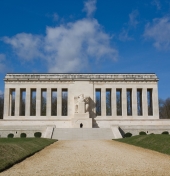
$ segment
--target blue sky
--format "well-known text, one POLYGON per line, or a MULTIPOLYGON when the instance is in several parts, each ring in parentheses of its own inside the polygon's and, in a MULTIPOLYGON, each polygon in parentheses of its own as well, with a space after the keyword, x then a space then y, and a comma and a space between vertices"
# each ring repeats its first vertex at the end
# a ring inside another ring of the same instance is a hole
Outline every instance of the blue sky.
POLYGON ((0 91, 4 92, 4 84, 3 79, 6 73, 72 73, 70 72, 84 73, 156 73, 159 79, 159 97, 164 99, 170 96, 170 0, 107 0, 89 0, 85 1, 79 0, 28 0, 1 0, 0 5, 0 91))

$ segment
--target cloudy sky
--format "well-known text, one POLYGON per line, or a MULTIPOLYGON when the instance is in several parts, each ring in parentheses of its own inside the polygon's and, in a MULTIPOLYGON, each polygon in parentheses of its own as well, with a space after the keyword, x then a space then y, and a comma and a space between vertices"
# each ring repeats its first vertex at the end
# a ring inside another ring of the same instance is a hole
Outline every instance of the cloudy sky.
POLYGON ((0 92, 3 93, 4 89, 4 84, 3 79, 6 73, 156 73, 159 79, 159 97, 164 99, 170 96, 170 1, 168 0, 91 0, 24 0, 0 0, 0 92))

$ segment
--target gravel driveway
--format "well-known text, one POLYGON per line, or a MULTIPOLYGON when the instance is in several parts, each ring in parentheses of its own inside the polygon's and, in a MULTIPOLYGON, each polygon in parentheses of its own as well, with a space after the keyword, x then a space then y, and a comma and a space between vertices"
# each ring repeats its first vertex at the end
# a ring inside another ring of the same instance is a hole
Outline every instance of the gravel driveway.
POLYGON ((16 165, 4 172, 0 173, 0 176, 40 176, 77 175, 88 175, 92 176, 97 175, 97 176, 102 175, 104 176, 109 175, 123 175, 136 176, 140 175, 147 176, 155 176, 170 175, 170 156, 149 150, 133 146, 115 141, 103 140, 93 140, 89 141, 59 141, 47 147, 43 150, 28 158, 22 162, 16 165))

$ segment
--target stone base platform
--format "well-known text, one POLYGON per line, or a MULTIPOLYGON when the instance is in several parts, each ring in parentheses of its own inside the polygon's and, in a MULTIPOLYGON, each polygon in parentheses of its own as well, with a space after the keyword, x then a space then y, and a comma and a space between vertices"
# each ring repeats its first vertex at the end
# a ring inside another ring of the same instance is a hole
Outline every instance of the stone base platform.
POLYGON ((93 119, 89 118, 89 114, 85 113, 80 113, 82 114, 75 114, 73 119, 72 120, 72 127, 75 128, 80 128, 81 124, 83 128, 92 128, 92 120, 93 119))
POLYGON ((54 126, 37 126, 33 125, 35 126, 0 126, 0 138, 7 138, 8 134, 12 133, 13 135, 14 133, 14 138, 20 138, 21 133, 26 133, 26 134, 28 138, 30 137, 34 137, 34 133, 39 132, 41 132, 42 136, 42 138, 52 138, 52 135, 54 130, 54 126))
MULTIPOLYGON (((65 129, 63 132, 67 134, 68 129, 69 130, 73 131, 72 135, 74 136, 74 129, 78 133, 80 132, 77 130, 83 130, 81 131, 81 135, 77 138, 83 137, 80 139, 85 140, 84 135, 86 135, 85 133, 89 134, 88 136, 86 137, 90 139, 89 135, 90 135, 90 130, 93 137, 93 139, 97 139, 101 138, 96 136, 99 135, 97 136, 103 135, 101 131, 105 129, 110 129, 111 132, 112 130, 112 138, 121 138, 124 134, 128 132, 132 133, 132 135, 138 135, 140 131, 144 131, 148 134, 154 133, 155 134, 160 134, 165 131, 168 131, 170 134, 170 120, 166 119, 140 119, 136 120, 128 119, 121 119, 121 120, 105 118, 96 118, 92 120, 91 118, 74 118, 70 119, 69 117, 68 119, 64 118, 66 119, 47 120, 41 119, 43 120, 37 119, 39 120, 0 120, 0 137, 7 137, 8 133, 13 133, 15 138, 16 137, 20 137, 21 132, 22 133, 26 133, 28 138, 29 137, 34 137, 34 132, 40 132, 42 133, 42 137, 47 138, 51 138, 53 137, 53 133, 54 131, 54 136, 58 137, 56 131, 59 130, 62 138, 67 140, 66 136, 62 137, 61 129, 65 129), (79 128, 81 123, 83 124, 83 128, 79 128), (95 134, 95 130, 97 131, 97 135, 93 135, 93 131, 95 134)), ((68 135, 68 139, 69 139, 74 138, 69 136, 68 135)), ((109 133, 107 133, 109 137, 110 139, 110 137, 109 133)), ((104 135, 106 140, 106 135, 104 135)))
POLYGON ((70 128, 65 129, 61 128, 55 128, 53 134, 52 139, 65 140, 110 140, 114 138, 115 138, 112 132, 111 128, 79 128, 74 128, 70 129, 70 128))

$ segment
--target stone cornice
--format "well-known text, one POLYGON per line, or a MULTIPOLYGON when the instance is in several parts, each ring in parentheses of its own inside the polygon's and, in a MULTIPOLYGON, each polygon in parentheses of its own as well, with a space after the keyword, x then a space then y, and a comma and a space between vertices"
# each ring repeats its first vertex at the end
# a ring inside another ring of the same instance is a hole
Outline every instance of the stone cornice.
POLYGON ((55 73, 57 74, 6 74, 4 81, 6 82, 11 81, 51 81, 87 81, 85 80, 90 81, 152 81, 157 82, 158 80, 156 74, 59 74, 55 73))

